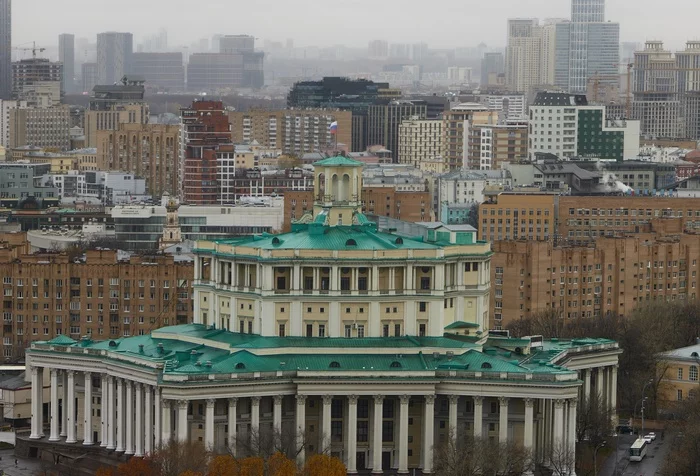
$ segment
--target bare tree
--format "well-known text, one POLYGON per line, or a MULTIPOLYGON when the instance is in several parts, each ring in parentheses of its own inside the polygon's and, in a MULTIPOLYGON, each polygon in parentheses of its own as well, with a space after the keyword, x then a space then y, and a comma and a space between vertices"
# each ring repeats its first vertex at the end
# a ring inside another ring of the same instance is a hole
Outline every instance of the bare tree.
POLYGON ((574 471, 576 459, 575 449, 574 451, 571 446, 560 441, 553 444, 545 456, 550 468, 555 476, 565 476, 570 474, 574 471))
MULTIPOLYGON (((237 456, 254 456, 261 457, 266 460, 276 453, 280 453, 292 460, 296 460, 301 453, 305 451, 308 452, 314 445, 316 438, 311 438, 307 431, 299 437, 296 431, 292 430, 287 427, 283 427, 282 430, 267 430, 263 429, 251 430, 249 434, 244 437, 236 438, 228 448, 229 454, 234 454, 233 445, 235 445, 237 456)), ((316 448, 313 453, 324 454, 330 454, 330 446, 316 448)))
POLYGON ((158 473, 162 476, 178 476, 182 473, 189 470, 206 474, 208 464, 211 457, 210 451, 200 442, 183 442, 172 439, 167 443, 158 448, 150 458, 151 464, 158 469, 158 473))
POLYGON ((577 421, 576 432, 578 441, 585 441, 590 445, 595 447, 603 443, 613 433, 612 411, 600 394, 596 393, 591 393, 590 397, 582 401, 580 405, 580 409, 577 413, 577 421))
POLYGON ((519 444, 513 442, 501 443, 495 440, 466 436, 457 438, 449 437, 445 443, 435 448, 434 465, 434 475, 439 476, 474 476, 478 475, 501 476, 521 475, 531 467, 531 453, 519 444))

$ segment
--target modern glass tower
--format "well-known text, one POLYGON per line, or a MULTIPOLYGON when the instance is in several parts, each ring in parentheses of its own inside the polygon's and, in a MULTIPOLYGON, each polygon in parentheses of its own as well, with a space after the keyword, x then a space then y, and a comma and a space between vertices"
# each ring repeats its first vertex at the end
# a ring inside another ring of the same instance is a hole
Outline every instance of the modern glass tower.
POLYGON ((555 84, 571 93, 581 94, 587 91, 588 82, 594 78, 597 83, 615 85, 619 84, 618 62, 619 64, 619 23, 605 22, 605 0, 572 0, 571 22, 557 24, 555 64, 555 84))
POLYGON ((12 68, 11 59, 12 55, 11 14, 11 0, 0 0, 0 45, 2 45, 0 48, 0 100, 7 100, 11 99, 12 91, 12 68))

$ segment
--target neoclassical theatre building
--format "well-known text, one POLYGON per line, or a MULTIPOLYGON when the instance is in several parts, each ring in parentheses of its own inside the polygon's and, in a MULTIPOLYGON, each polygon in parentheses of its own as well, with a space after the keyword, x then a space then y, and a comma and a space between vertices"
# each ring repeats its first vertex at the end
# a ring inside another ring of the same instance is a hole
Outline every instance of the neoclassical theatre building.
POLYGON ((596 391, 610 407, 615 407, 619 348, 615 342, 593 339, 567 341, 545 340, 537 336, 516 339, 487 331, 490 250, 488 244, 475 241, 473 230, 434 227, 422 237, 381 232, 360 213, 361 164, 339 156, 316 164, 316 200, 313 213, 301 218, 289 234, 198 243, 195 276, 195 324, 158 329, 146 335, 97 342, 87 336, 77 342, 62 335, 51 341, 33 343, 26 356, 32 385, 32 428, 27 444, 35 454, 60 443, 63 452, 144 455, 168 440, 200 440, 212 449, 242 455, 251 450, 251 440, 266 433, 280 439, 290 437, 297 447, 299 464, 310 454, 326 451, 343 459, 351 475, 361 470, 432 473, 435 450, 453 435, 469 434, 498 441, 516 441, 531 450, 532 465, 545 463, 553 447, 573 448, 578 401, 596 391))

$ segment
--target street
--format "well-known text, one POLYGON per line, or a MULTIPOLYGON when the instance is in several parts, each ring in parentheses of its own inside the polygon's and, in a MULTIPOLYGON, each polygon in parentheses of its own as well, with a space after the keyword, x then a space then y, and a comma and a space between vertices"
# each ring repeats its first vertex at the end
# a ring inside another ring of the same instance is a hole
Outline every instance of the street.
POLYGON ((10 449, 8 450, 0 450, 0 471, 3 471, 2 475, 9 476, 23 476, 36 475, 41 469, 41 465, 39 461, 35 460, 31 460, 17 459, 17 466, 15 463, 14 449, 10 449))
MULTIPOLYGON (((671 447, 672 441, 672 437, 668 436, 663 439, 659 433, 656 440, 647 447, 647 455, 642 462, 630 462, 628 452, 631 445, 636 439, 636 435, 619 435, 619 440, 617 456, 618 466, 618 470, 617 475, 626 476, 654 476, 658 473, 671 447)), ((615 476, 615 453, 614 451, 606 461, 599 474, 602 476, 615 476)))

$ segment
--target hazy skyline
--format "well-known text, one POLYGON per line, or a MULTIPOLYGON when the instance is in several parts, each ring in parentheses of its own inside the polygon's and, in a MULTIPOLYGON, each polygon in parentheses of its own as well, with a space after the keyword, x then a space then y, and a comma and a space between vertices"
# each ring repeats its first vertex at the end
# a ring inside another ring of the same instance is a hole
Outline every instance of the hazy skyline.
MULTIPOLYGON (((262 40, 284 41, 291 37, 297 46, 321 46, 342 45, 364 47, 372 39, 383 39, 399 43, 427 42, 431 47, 473 46, 481 42, 491 46, 504 46, 506 42, 506 19, 517 17, 570 17, 570 4, 569 0, 504 0, 480 2, 467 2, 455 0, 436 0, 429 2, 404 1, 398 9, 395 1, 354 0, 346 3, 315 0, 298 0, 294 3, 277 0, 262 0, 246 3, 244 12, 226 0, 207 0, 200 2, 181 0, 63 0, 59 2, 46 0, 14 0, 13 5, 13 45, 36 41, 39 46, 55 47, 60 33, 71 33, 94 40, 97 33, 108 30, 133 32, 135 36, 135 45, 162 28, 168 29, 170 46, 189 44, 200 38, 210 38, 214 34, 251 34, 262 40)), ((631 10, 629 0, 607 0, 606 19, 621 23, 621 41, 663 40, 671 49, 679 48, 689 39, 697 39, 695 19, 700 12, 700 5, 682 0, 666 0, 660 9, 659 3, 648 0, 637 0, 631 10)))

